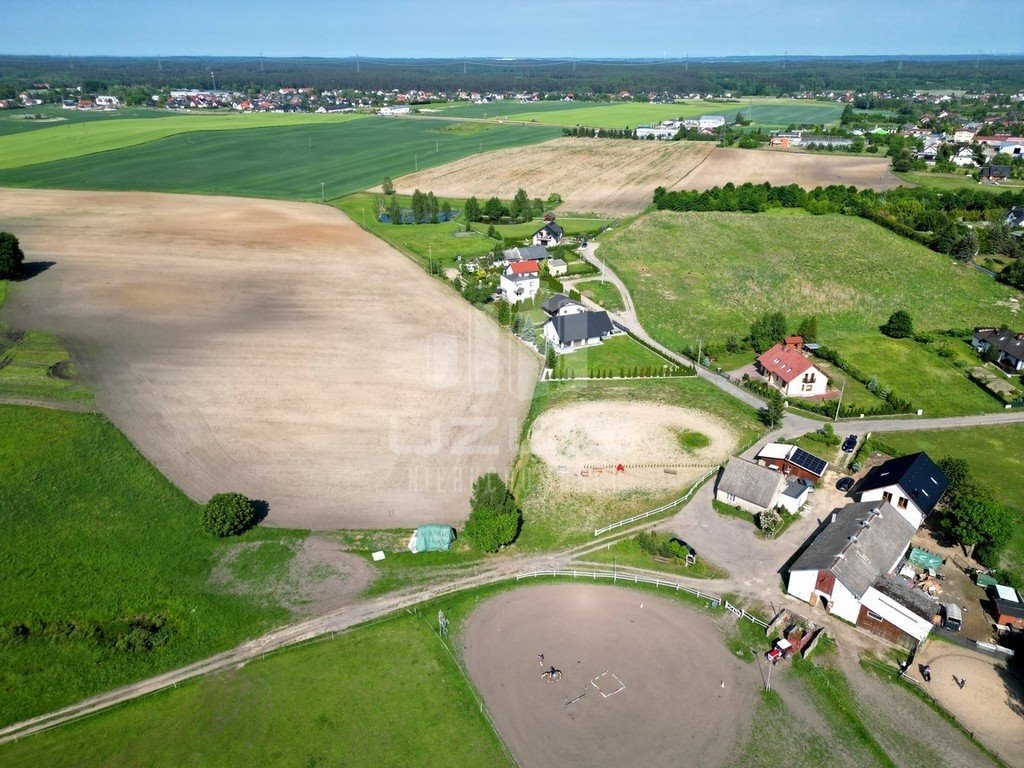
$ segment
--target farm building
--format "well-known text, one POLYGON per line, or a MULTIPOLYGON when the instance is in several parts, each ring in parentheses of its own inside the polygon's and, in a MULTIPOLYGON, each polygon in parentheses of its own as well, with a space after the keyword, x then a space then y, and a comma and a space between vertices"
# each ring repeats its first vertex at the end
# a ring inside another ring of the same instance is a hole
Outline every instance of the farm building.
POLYGON ((916 529, 934 508, 949 485, 949 480, 926 454, 922 452, 890 460, 871 469, 854 490, 861 502, 882 502, 892 504, 905 519, 916 529))
POLYGON ((997 625, 1001 628, 1012 628, 1024 630, 1024 604, 1019 593, 1011 587, 1002 585, 993 585, 988 589, 991 598, 990 611, 997 625))
POLYGON ((526 261, 512 262, 500 277, 499 284, 499 292, 509 304, 514 304, 533 299, 539 290, 540 282, 540 268, 537 261, 526 261))
POLYGON ((788 569, 787 592, 813 606, 819 604, 828 612, 897 643, 910 644, 921 642, 928 636, 939 608, 936 601, 895 574, 910 546, 916 527, 887 503, 863 502, 850 504, 833 513, 826 525, 788 569))
POLYGON ((716 130, 726 124, 726 117, 719 115, 702 115, 698 121, 698 128, 701 130, 716 130))
POLYGON ((976 328, 972 338, 972 347, 981 352, 993 347, 999 351, 999 356, 996 362, 1002 368, 1015 373, 1024 370, 1024 333, 1016 333, 1008 329, 982 328, 976 328))
POLYGON ((765 382, 780 390, 789 397, 814 397, 826 394, 829 378, 802 353, 802 339, 793 336, 783 344, 778 344, 765 352, 757 358, 756 368, 764 377, 765 382))
POLYGON ((564 304, 560 311, 544 324, 544 336, 558 354, 568 353, 577 349, 601 344, 604 339, 622 332, 611 320, 606 311, 563 311, 569 306, 564 304))
POLYGON ((564 237, 564 232, 563 228, 552 220, 546 222, 543 226, 534 233, 532 237, 532 242, 534 246, 556 246, 560 244, 564 237))
POLYGON ((786 486, 786 477, 780 473, 740 457, 733 457, 722 471, 715 490, 715 498, 719 501, 755 514, 774 508, 779 505, 780 497, 786 486))
POLYGON ((828 462, 796 446, 782 443, 769 443, 760 449, 756 457, 757 461, 774 470, 815 483, 821 480, 828 466, 828 462))
POLYGON ((382 116, 395 116, 406 115, 410 113, 410 106, 400 105, 398 106, 384 106, 380 108, 379 113, 382 116))

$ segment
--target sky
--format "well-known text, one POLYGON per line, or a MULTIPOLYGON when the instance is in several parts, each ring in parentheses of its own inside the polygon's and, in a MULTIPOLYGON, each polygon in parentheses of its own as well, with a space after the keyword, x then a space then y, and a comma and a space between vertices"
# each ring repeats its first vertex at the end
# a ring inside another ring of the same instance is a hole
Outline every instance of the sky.
POLYGON ((272 0, 3 0, 1 54, 102 55, 150 55, 372 57, 482 57, 486 56, 607 58, 760 55, 800 55, 1024 53, 1024 0, 787 0, 777 3, 766 0, 505 0, 272 0))

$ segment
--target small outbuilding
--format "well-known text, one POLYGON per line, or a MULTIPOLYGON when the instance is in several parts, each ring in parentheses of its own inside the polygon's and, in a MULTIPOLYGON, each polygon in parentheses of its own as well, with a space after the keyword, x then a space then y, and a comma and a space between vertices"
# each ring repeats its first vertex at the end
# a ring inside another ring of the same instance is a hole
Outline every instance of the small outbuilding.
POLYGON ((721 473, 715 491, 715 496, 717 500, 755 514, 774 508, 779 504, 780 497, 786 485, 786 477, 780 473, 758 464, 739 457, 735 457, 730 460, 721 473))
POLYGON ((428 524, 416 528, 408 543, 408 549, 413 553, 429 551, 448 551, 456 537, 454 529, 450 525, 428 524))

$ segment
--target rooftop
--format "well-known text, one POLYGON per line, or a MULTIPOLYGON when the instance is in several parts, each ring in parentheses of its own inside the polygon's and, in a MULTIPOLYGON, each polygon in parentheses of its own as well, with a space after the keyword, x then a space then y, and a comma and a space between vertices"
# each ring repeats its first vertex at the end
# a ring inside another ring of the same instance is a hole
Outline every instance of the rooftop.
POLYGON ((797 350, 782 344, 778 344, 773 347, 758 357, 758 361, 765 370, 778 376, 787 384, 796 378, 806 370, 812 367, 812 363, 797 350))
POLYGON ((718 483, 718 489, 726 493, 766 509, 771 506, 785 481, 785 477, 780 473, 739 457, 734 457, 726 464, 718 483))
POLYGON ((889 460, 870 470, 860 483, 857 489, 858 493, 898 484, 926 516, 932 511, 949 485, 949 480, 928 456, 926 453, 921 452, 889 460))

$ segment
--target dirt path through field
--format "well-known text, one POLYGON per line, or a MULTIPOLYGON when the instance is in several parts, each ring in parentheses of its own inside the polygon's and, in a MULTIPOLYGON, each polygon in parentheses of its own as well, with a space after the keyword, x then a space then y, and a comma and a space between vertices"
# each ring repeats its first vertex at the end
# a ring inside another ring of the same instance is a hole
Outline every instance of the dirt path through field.
POLYGON ((237 490, 270 503, 269 525, 318 528, 406 526, 428 521, 457 521, 465 518, 472 479, 482 472, 507 470, 540 363, 495 324, 394 249, 365 232, 334 208, 309 204, 199 196, 0 189, 0 228, 17 233, 30 262, 53 262, 36 277, 12 287, 2 311, 4 323, 57 333, 68 345, 100 408, 170 479, 199 501, 218 491, 237 490))
POLYGON ((584 765, 593 767, 698 765, 708 767, 725 763, 757 704, 758 669, 734 658, 722 642, 721 635, 708 618, 679 602, 633 590, 582 584, 557 584, 525 587, 493 597, 474 611, 460 631, 465 663, 504 741, 525 767, 584 765), (563 673, 557 683, 544 680, 540 672, 552 665, 563 673))

